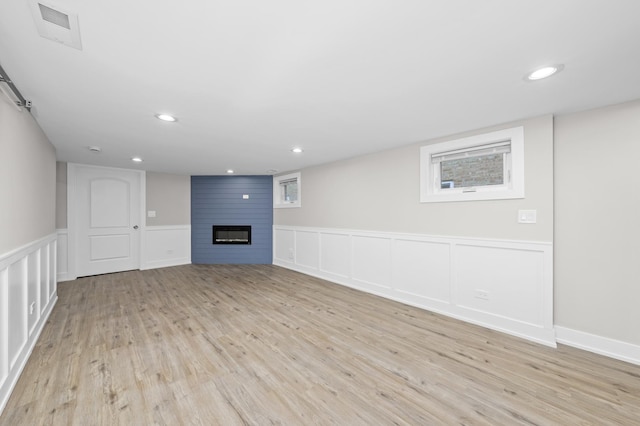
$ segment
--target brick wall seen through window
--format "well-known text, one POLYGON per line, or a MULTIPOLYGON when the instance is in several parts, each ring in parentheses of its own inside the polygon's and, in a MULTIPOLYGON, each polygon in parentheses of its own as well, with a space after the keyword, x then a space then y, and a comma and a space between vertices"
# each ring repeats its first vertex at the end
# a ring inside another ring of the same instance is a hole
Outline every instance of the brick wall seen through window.
POLYGON ((440 162, 441 172, 441 188, 450 188, 471 187, 493 185, 500 185, 504 183, 504 158, 503 154, 494 154, 485 156, 457 159, 440 162))

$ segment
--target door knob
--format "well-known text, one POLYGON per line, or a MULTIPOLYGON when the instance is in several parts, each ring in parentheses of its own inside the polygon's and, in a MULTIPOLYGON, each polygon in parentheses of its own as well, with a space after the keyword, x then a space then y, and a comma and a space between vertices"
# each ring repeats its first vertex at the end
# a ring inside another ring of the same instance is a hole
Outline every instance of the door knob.
POLYGON ((140 226, 137 225, 133 226, 133 229, 137 230, 139 227, 140 226))

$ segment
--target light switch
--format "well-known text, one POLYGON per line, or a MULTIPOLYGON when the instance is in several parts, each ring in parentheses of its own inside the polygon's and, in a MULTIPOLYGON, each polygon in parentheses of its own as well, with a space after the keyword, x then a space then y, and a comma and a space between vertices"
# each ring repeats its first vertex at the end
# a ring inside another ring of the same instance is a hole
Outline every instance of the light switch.
POLYGON ((249 195, 247 194, 243 194, 242 198, 245 199, 249 199, 249 195))
POLYGON ((518 223, 532 224, 537 222, 537 210, 518 210, 518 223))
POLYGON ((149 210, 147 214, 147 215, 149 218, 153 218, 156 217, 156 211, 149 210))

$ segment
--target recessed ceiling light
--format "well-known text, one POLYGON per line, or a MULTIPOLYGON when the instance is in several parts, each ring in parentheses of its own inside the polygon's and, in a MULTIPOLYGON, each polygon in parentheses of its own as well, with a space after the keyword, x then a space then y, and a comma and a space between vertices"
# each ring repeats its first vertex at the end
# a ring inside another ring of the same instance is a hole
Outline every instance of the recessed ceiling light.
POLYGON ((175 122, 178 120, 175 117, 167 114, 156 114, 155 117, 163 121, 171 122, 175 122))
POLYGON ((142 158, 138 157, 134 157, 130 159, 132 160, 131 161, 139 163, 143 161, 142 158))
POLYGON ((276 169, 270 169, 265 172, 268 174, 274 174, 278 172, 278 170, 276 169))
POLYGON ((101 152, 101 148, 97 146, 87 146, 88 150, 92 152, 99 153, 101 152))
POLYGON ((302 153, 303 151, 303 149, 299 147, 294 147, 294 148, 290 150, 294 153, 302 153))
POLYGON ((234 170, 233 169, 229 169, 225 172, 228 174, 233 174, 234 172, 234 170))
POLYGON ((534 71, 526 75, 525 79, 530 81, 534 81, 546 78, 551 76, 561 71, 565 66, 561 64, 556 65, 546 66, 534 71))

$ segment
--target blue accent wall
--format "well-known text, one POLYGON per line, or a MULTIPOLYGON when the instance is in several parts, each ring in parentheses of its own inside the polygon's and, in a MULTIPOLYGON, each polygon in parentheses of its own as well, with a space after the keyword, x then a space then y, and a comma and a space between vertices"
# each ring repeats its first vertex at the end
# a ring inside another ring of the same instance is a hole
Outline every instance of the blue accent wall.
POLYGON ((191 176, 191 185, 192 264, 272 264, 273 188, 273 178, 269 176, 191 176), (252 245, 228 245, 212 244, 212 225, 250 225, 252 229, 252 245), (249 199, 243 199, 244 194, 249 195, 249 199))

